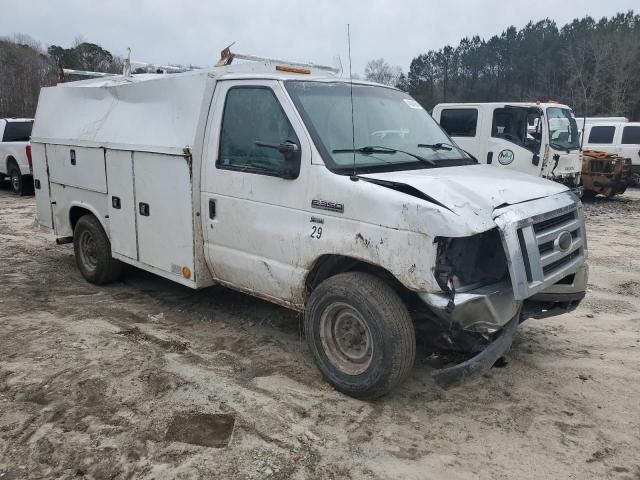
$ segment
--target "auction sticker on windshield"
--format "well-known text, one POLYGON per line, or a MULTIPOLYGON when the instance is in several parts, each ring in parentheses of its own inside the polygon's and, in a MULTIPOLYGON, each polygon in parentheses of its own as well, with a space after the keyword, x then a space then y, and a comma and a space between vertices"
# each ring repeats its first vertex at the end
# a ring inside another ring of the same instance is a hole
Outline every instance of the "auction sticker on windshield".
POLYGON ((498 156, 498 162, 502 165, 508 165, 513 162, 514 158, 514 154, 512 150, 506 149, 500 152, 498 156))

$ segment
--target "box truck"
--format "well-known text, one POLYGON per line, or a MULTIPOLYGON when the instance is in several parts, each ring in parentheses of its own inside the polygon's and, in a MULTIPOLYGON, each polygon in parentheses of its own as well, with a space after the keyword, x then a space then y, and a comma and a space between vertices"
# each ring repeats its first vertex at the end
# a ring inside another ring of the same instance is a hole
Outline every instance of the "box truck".
POLYGON ((445 386, 487 369, 509 348, 517 325, 526 317, 557 314, 574 308, 585 294, 587 245, 581 201, 563 185, 513 171, 481 165, 454 144, 423 108, 407 94, 386 86, 341 78, 331 68, 266 59, 232 65, 235 56, 228 51, 217 67, 178 74, 117 76, 82 81, 42 89, 32 139, 38 223, 61 243, 73 242, 79 272, 90 282, 100 285, 117 279, 126 263, 195 289, 221 284, 302 312, 309 349, 325 378, 341 391, 361 399, 386 394, 406 378, 414 364, 416 323, 426 323, 444 333, 453 344, 471 337, 478 340, 467 361, 433 372, 436 381, 445 386))

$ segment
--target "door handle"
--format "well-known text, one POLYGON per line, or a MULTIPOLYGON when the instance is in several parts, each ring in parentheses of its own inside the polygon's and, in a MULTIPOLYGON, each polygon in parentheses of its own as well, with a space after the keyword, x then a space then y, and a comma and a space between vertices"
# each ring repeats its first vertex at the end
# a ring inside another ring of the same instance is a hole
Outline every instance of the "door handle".
POLYGON ((112 197, 112 207, 115 209, 121 209, 121 200, 119 197, 113 196, 112 197))
POLYGON ((216 203, 214 199, 209 199, 209 217, 210 219, 214 219, 216 214, 216 203))
POLYGON ((76 153, 74 149, 71 149, 70 152, 70 164, 73 166, 77 165, 76 164, 76 153))
POLYGON ((487 164, 491 164, 492 163, 493 155, 493 151, 492 153, 491 151, 487 153, 487 164))
POLYGON ((148 204, 146 203, 141 203, 143 202, 139 203, 139 212, 141 216, 149 216, 150 214, 150 208, 148 204))

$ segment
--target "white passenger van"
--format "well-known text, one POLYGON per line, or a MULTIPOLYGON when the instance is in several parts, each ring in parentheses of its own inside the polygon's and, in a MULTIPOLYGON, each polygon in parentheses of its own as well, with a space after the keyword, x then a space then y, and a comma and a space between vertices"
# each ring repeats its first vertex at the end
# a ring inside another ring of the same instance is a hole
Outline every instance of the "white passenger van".
POLYGON ((304 327, 311 353, 324 376, 338 389, 356 397, 371 398, 387 393, 407 377, 415 360, 415 323, 424 323, 444 333, 453 344, 472 337, 485 349, 473 349, 467 362, 434 372, 435 379, 444 386, 487 369, 509 348, 518 323, 526 317, 559 314, 576 306, 585 294, 587 245, 582 207, 577 197, 560 184, 479 164, 458 147, 411 97, 395 88, 359 81, 351 84, 327 68, 267 60, 230 66, 232 58, 251 58, 226 52, 218 67, 179 74, 116 76, 42 88, 32 138, 38 222, 61 243, 73 242, 78 268, 87 280, 100 285, 118 279, 123 263, 135 266, 194 289, 221 284, 305 313, 304 327))
POLYGON ((434 118, 457 144, 477 158, 480 162, 514 170, 556 181, 574 189, 579 188, 582 165, 580 155, 579 130, 571 109, 565 105, 554 103, 443 103, 435 106, 432 113, 434 118))
POLYGON ((585 127, 584 141, 583 148, 588 149, 595 150, 618 155, 622 157, 631 159, 631 171, 634 178, 633 183, 640 185, 640 122, 601 121, 592 124, 587 123, 585 127))

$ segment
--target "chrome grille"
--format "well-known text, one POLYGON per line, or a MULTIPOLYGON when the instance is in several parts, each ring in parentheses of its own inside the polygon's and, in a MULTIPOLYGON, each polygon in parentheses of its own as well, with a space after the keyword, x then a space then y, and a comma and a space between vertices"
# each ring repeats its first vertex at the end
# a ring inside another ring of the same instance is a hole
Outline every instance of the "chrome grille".
POLYGON ((528 298, 576 271, 584 263, 586 255, 586 235, 581 205, 576 198, 568 195, 563 195, 556 199, 534 201, 522 204, 497 211, 494 218, 501 230, 505 247, 510 261, 510 272, 515 296, 518 300, 528 298), (548 204, 556 202, 556 207, 544 212, 548 204))

